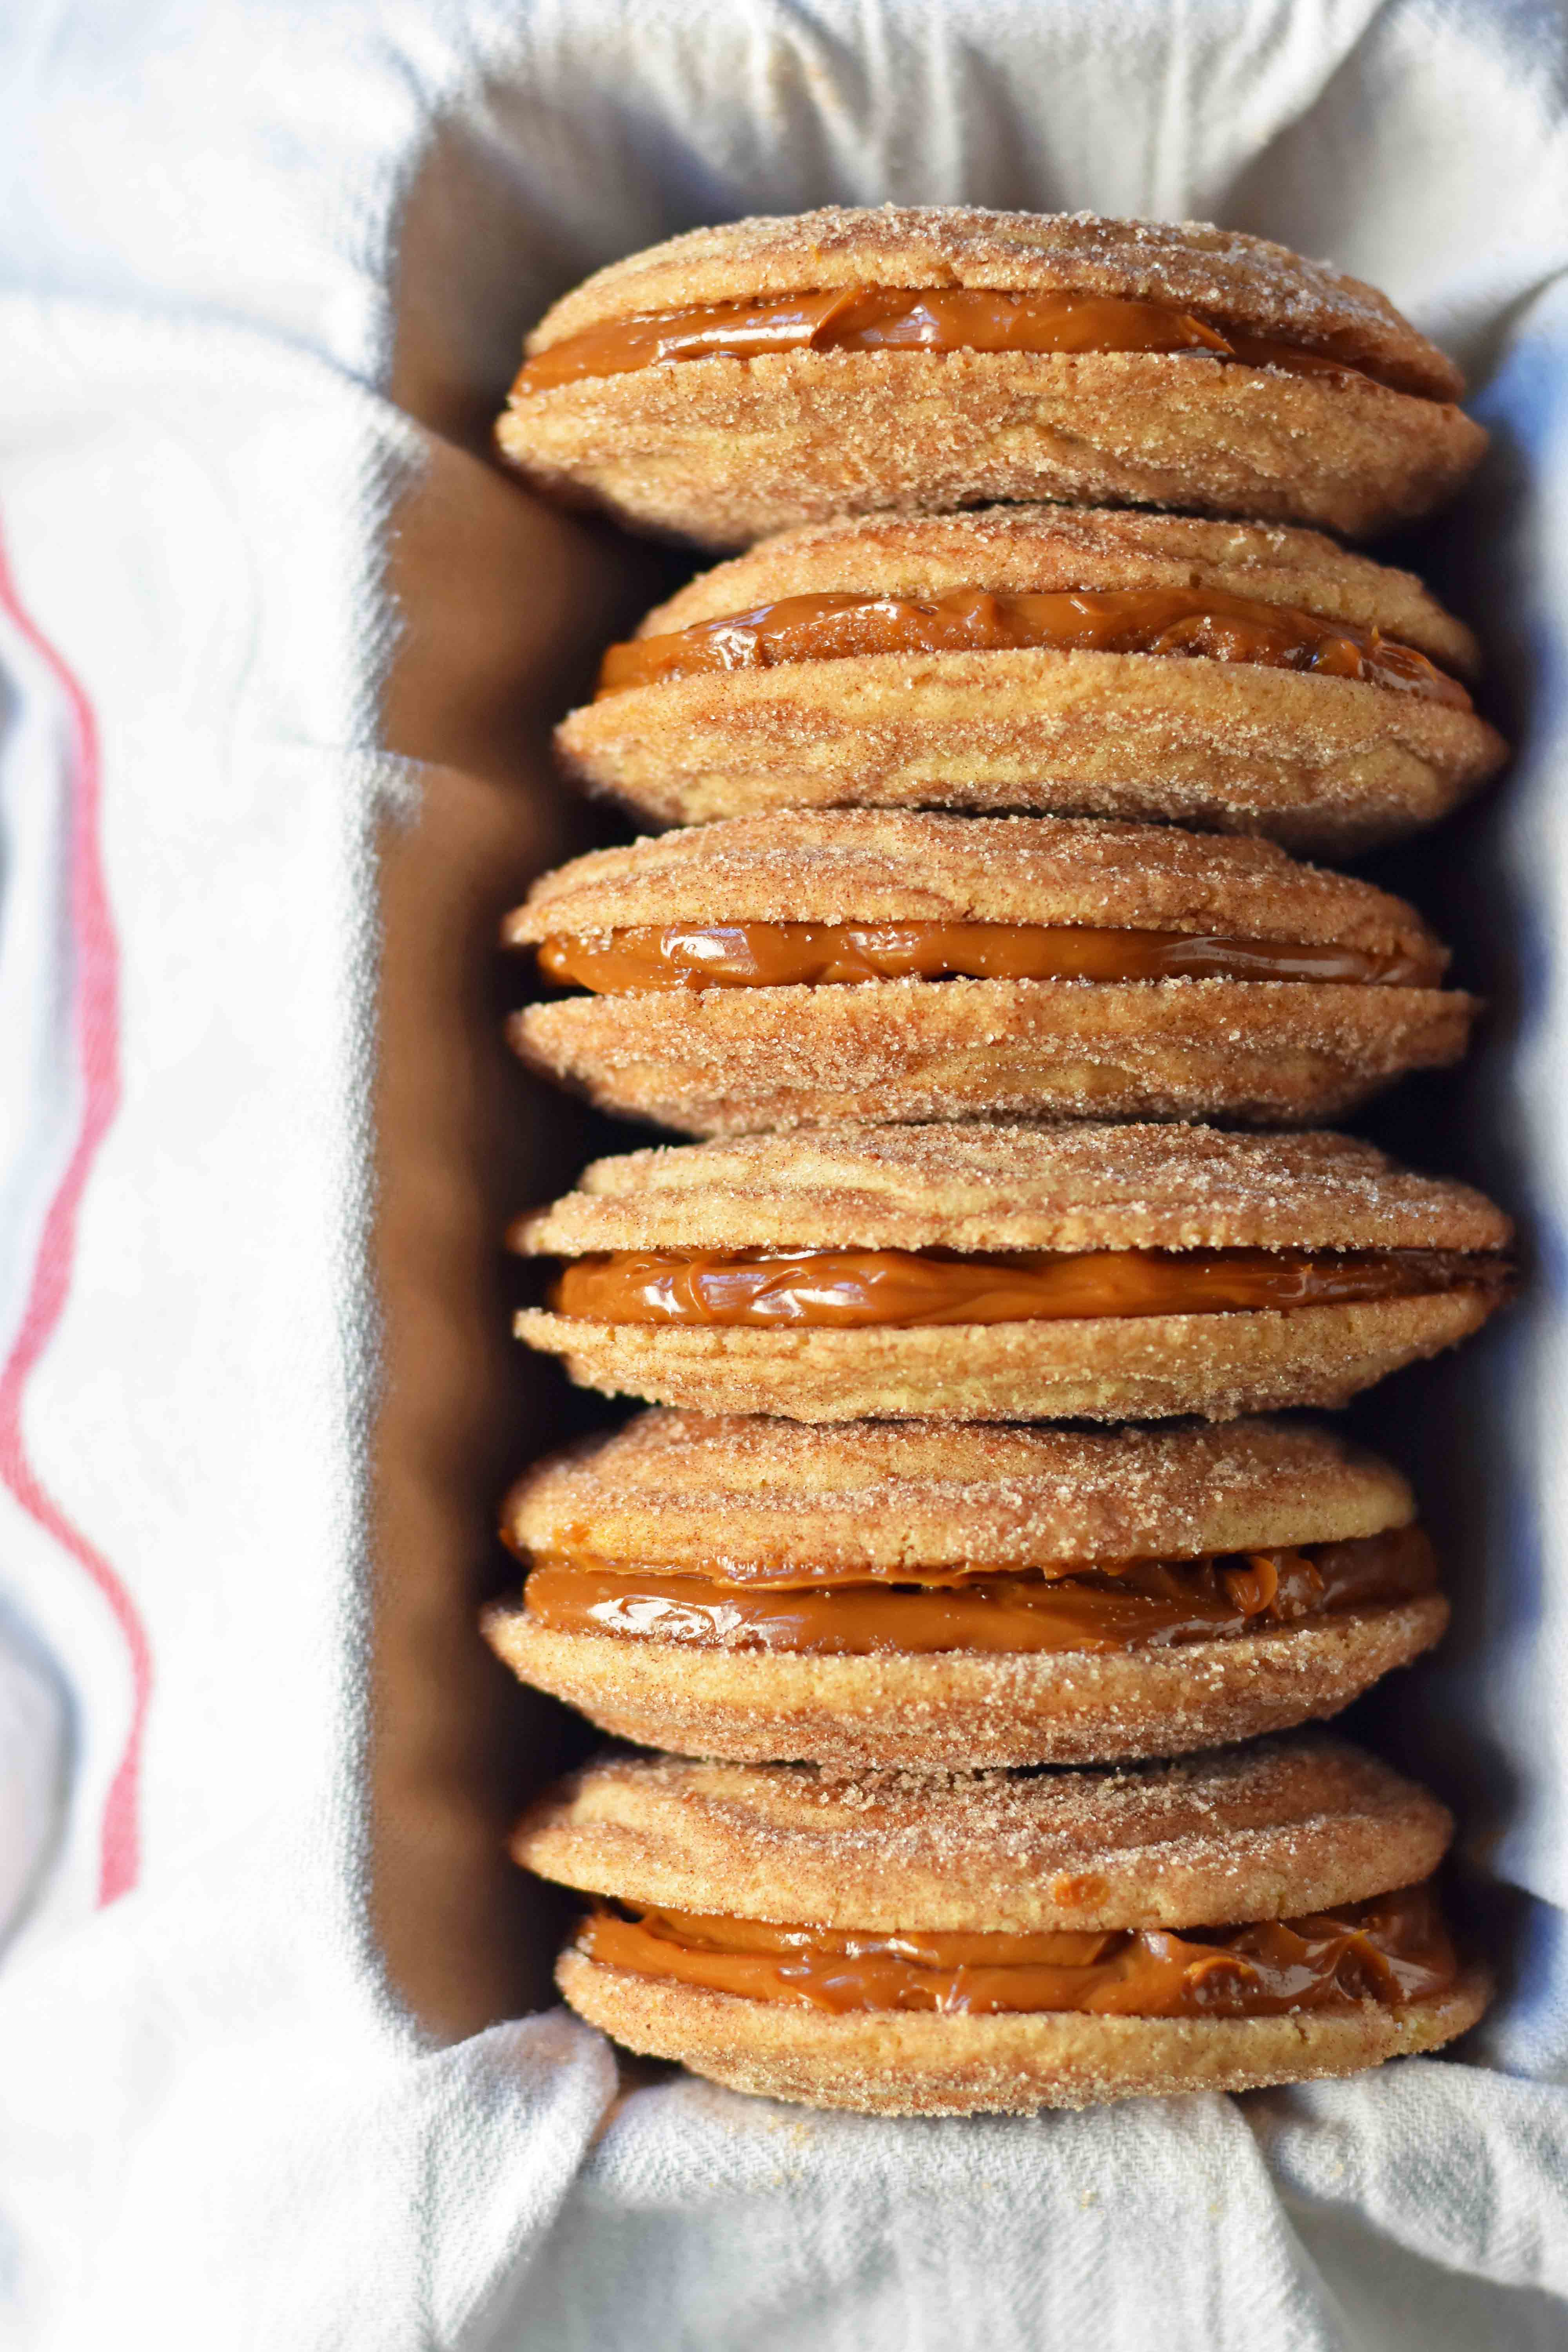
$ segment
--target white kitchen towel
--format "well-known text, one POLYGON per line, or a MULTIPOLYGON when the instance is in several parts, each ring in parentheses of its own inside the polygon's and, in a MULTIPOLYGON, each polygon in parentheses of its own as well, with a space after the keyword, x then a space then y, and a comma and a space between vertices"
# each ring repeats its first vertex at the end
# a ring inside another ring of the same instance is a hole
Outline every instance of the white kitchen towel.
POLYGON ((332 2347, 768 2347, 792 2352, 1158 2341, 1173 2351, 1561 2343, 1568 2293, 1568 1502, 1562 1442, 1568 932, 1568 33, 1527 0, 127 0, 117 10, 19 0, 0 26, 0 1599, 68 1695, 69 1793, 56 1850, 0 1971, 0 2308, 17 2344, 332 2347), (372 692, 389 625, 378 581, 390 483, 420 446, 388 399, 401 205, 437 134, 460 163, 417 300, 457 394, 500 389, 521 324, 587 267, 696 221, 829 200, 947 199, 1216 217, 1278 236, 1377 280, 1468 364, 1497 444, 1450 570, 1481 626, 1521 757, 1489 818, 1422 868, 1498 1012, 1460 1105, 1459 1159, 1527 1219, 1528 1303, 1416 1398, 1390 1439, 1415 1460, 1457 1578, 1460 1637, 1401 1701, 1401 1737, 1465 1807, 1472 1862, 1516 1903, 1514 1979, 1469 2063, 1419 2060, 1349 2085, 1015 2120, 900 2125, 787 2110, 678 2080, 620 2095, 605 2043, 559 2011, 434 2051, 393 2012, 362 1916, 363 1412, 376 1336, 361 1264, 375 882, 366 828, 383 782, 372 692))

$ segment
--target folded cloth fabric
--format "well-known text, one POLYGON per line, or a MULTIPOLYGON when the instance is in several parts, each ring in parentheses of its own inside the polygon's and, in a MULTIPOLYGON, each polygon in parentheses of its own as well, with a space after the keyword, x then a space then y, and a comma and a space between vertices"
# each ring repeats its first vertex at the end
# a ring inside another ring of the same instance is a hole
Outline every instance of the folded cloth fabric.
POLYGON ((6 1613, 0 1612, 0 1950, 16 1931, 55 1853, 63 1822, 69 1753, 69 1719, 67 1695, 48 1659, 6 1613))
POLYGON ((14 8, 0 31, 0 1594, 70 1691, 70 1795, 58 1847, 0 1969, 0 2299, 10 2341, 382 2347, 1014 2347, 1157 2335, 1169 2349, 1561 2342, 1568 2249, 1568 1492, 1555 1423, 1564 1336, 1561 940, 1568 931, 1564 807, 1568 34, 1549 11, 1146 0, 702 5, 441 0, 196 0, 177 13, 142 0, 111 14, 14 8), (384 1155, 383 1220, 410 1197, 471 1293, 466 1359, 426 1351, 439 1390, 503 1362, 487 1233, 570 1181, 571 1131, 534 1125, 483 1192, 482 1105, 521 1082, 486 1055, 485 928, 565 844, 538 748, 605 640, 659 591, 637 558, 533 510, 475 457, 531 318, 595 264, 703 219, 884 197, 1221 217, 1371 278, 1468 368, 1496 448, 1471 498, 1406 554, 1487 637, 1496 717, 1522 751, 1490 803, 1385 871, 1459 948, 1455 977, 1494 999, 1490 1043, 1468 1075, 1379 1129, 1403 1156, 1475 1179, 1525 1219, 1535 1263, 1524 1304, 1473 1349, 1368 1409, 1367 1432, 1411 1469, 1449 1565, 1458 1626, 1442 1658, 1364 1726, 1458 1804, 1479 1885, 1507 1914, 1512 1979, 1480 2045, 1363 2082, 1040 2118, 902 2124, 784 2110, 679 2079, 617 2088, 607 2044, 556 2010, 472 2031, 521 2002, 492 1802, 462 1741, 500 1706, 471 1624, 487 1518, 508 1475, 558 1435, 536 1391, 500 1431, 398 1457, 411 1484, 393 1525, 373 1428, 381 1348, 408 1328, 373 1285, 371 1149, 393 1118, 391 1045, 426 1001, 456 1024, 401 1069, 404 1156, 384 1155), (371 1622, 368 1567, 403 1543, 427 1581, 371 1622), (417 1088, 450 1089, 473 1159, 462 1190, 417 1088), (441 931, 427 893, 461 871, 470 894, 461 938, 441 931))

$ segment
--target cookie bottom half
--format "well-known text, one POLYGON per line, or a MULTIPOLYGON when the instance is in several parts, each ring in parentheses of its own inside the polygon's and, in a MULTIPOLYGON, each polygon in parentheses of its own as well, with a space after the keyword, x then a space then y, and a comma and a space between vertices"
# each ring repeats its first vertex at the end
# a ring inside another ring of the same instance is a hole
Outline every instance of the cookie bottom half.
POLYGON ((1083 1318, 913 1328, 688 1328, 595 1322, 531 1307, 518 1313, 513 1328, 528 1345, 559 1357, 577 1385, 710 1412, 763 1413, 808 1423, 925 1416, 978 1421, 1149 1420, 1192 1413, 1215 1422, 1298 1405, 1334 1409, 1392 1371, 1456 1344, 1484 1324, 1494 1301, 1479 1286, 1424 1295, 1274 1311, 1083 1318))
POLYGON ((1467 1969, 1450 1990, 1426 2001, 1388 2005, 1368 2000, 1340 2011, 1247 2018, 1147 2018, 1047 2012, 984 2016, 900 2011, 832 2012, 759 2000, 637 1975, 567 1950, 557 1966, 557 1981, 573 2010, 635 2053, 679 2061, 694 2072, 737 2090, 810 2105, 897 2116, 1033 2111, 1042 2107, 1079 2107, 1127 2096, 1238 2090, 1353 2074, 1396 2056, 1436 2049, 1474 2026, 1490 1999, 1490 1979, 1479 1968, 1467 1969))
POLYGON ((589 790, 607 793, 662 823, 693 823, 773 809, 837 806, 941 807, 1165 821, 1202 830, 1264 834, 1293 850, 1343 855, 1400 837, 1448 814, 1501 766, 1506 746, 1480 716, 1370 684, 1213 659, 1040 649, 864 656, 694 676, 616 692, 570 713, 554 739, 568 772, 589 790))
POLYGON ((1486 444, 1479 427, 1453 404, 1395 391, 1356 373, 1330 379, 1205 359, 1197 354, 850 352, 846 350, 712 358, 596 377, 517 397, 496 426, 502 454, 550 495, 601 508, 634 528, 719 550, 742 547, 792 524, 881 509, 935 511, 999 500, 1148 505, 1325 526, 1356 537, 1426 512, 1458 488, 1486 444))
POLYGON ((508 1034, 523 1059, 609 1109, 694 1135, 728 1135, 843 1120, 919 1121, 1008 1116, 1210 1118, 1279 1126, 1341 1118, 1400 1073, 1452 1063, 1464 1053, 1475 1001, 1458 991, 1287 982, 1161 981, 1129 983, 956 979, 590 996, 533 1005, 512 1016, 508 1034))
POLYGON ((825 1656, 713 1649, 541 1627, 519 1605, 491 1608, 484 1622, 489 1644, 521 1678, 574 1705, 602 1729, 647 1747, 739 1762, 805 1760, 852 1772, 867 1766, 976 1767, 1092 1763, 1172 1755, 1238 1742, 1334 1715, 1386 1673, 1411 1661, 1441 1638, 1449 1611, 1441 1595, 1426 1594, 1394 1606, 1345 1612, 1295 1626, 1169 1647, 1104 1653, 884 1654, 825 1656))

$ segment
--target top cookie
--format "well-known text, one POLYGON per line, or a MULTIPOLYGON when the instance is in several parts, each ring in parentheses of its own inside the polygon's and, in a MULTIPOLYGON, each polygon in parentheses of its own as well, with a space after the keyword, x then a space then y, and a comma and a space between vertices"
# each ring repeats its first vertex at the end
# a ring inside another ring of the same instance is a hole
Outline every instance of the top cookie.
POLYGON ((1372 1145, 1338 1134, 1241 1135, 1200 1127, 1129 1126, 847 1127, 793 1137, 755 1136, 704 1145, 646 1149, 590 1163, 569 1195, 515 1222, 508 1239, 522 1254, 568 1256, 596 1252, 857 1249, 969 1252, 1261 1249, 1265 1250, 1502 1252, 1512 1239, 1510 1220, 1473 1188, 1403 1171, 1372 1145))
POLYGON ((1486 438, 1457 408, 1460 374, 1375 289, 1270 242, 1212 226, 890 205, 754 220, 700 230, 612 265, 560 301, 536 329, 497 436, 505 454, 543 489, 610 510, 633 527, 728 548, 797 521, 880 509, 919 511, 1021 498, 1142 504, 1325 523, 1355 535, 1425 512, 1465 478, 1486 438))
POLYGON ((798 215, 762 216, 696 229, 604 268, 557 302, 526 341, 530 359, 590 329, 653 314, 867 285, 909 289, 963 288, 1021 293, 1053 292, 1163 303, 1364 371, 1415 396, 1453 401, 1465 391, 1460 371, 1373 287, 1268 239, 1208 224, 995 211, 977 206, 887 206, 873 209, 827 206, 798 215))
POLYGON ((773 1419, 647 1411, 610 1436, 590 1438, 533 1467, 506 1499, 504 1538, 522 1556, 589 1550, 600 1560, 645 1569, 650 1561, 710 1576, 721 1566, 738 1581, 784 1559, 878 1571, 966 1559, 1021 1569, 1047 1559, 1177 1557, 1352 1540, 1411 1523, 1415 1500, 1400 1474, 1328 1428, 1310 1422, 1255 1420, 1215 1428, 1192 1423, 1111 1431, 870 1422, 826 1428, 773 1419))
POLYGON ((1321 1734, 1140 1769, 1050 1774, 866 1772, 853 1780, 797 1767, 745 1767, 666 1759, 604 1757, 542 1800, 517 1826, 511 1852, 530 1868, 571 1885, 695 1912, 868 1927, 921 1927, 1010 1931, 1183 1926, 1309 1911, 1415 1882, 1435 1868, 1451 1836, 1452 1819, 1436 1800, 1347 1743, 1321 1734))
POLYGON ((508 947, 536 946, 556 938, 608 940, 627 929, 672 925, 976 923, 1126 929, 1315 943, 1417 962, 1428 985, 1440 979, 1447 955, 1414 908, 1357 877, 1299 863, 1266 839, 1192 835, 1170 826, 1046 817, 979 817, 880 809, 781 812, 692 826, 592 852, 542 877, 502 925, 508 947))

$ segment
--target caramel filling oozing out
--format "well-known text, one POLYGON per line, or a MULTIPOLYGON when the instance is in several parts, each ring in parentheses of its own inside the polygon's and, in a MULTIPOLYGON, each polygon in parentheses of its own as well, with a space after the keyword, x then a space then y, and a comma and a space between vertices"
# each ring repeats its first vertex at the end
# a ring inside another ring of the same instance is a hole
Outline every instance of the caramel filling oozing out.
POLYGON ((650 365, 721 356, 743 360, 794 351, 1013 352, 1066 355, 1113 352, 1195 355, 1308 374, 1379 379, 1373 367, 1350 365, 1324 353, 1206 324, 1191 314, 1155 301, 1066 293, 1016 293, 977 289, 916 289, 862 288, 771 299, 746 300, 634 316, 596 326, 549 347, 526 362, 513 386, 514 398, 590 378, 627 373, 650 365))
POLYGON ((583 1257, 566 1265, 552 1286, 549 1303, 561 1315, 607 1323, 844 1328, 985 1325, 1026 1320, 1277 1310, 1436 1293, 1463 1285, 1501 1288, 1508 1279, 1508 1260, 1484 1254, 1420 1250, 1326 1254, 1255 1249, 993 1253, 963 1255, 885 1249, 771 1253, 620 1252, 583 1257))
POLYGON ((795 595, 677 631, 612 645, 601 666, 595 698, 704 673, 766 668, 796 662, 874 656, 997 652, 1022 649, 1203 658, 1357 680, 1468 710, 1473 707, 1465 688, 1420 652, 1376 629, 1211 586, 1020 593, 966 588, 928 597, 845 591, 795 595))
POLYGON ((678 1642, 691 1646, 830 1655, 970 1652, 1123 1652, 1267 1631, 1344 1609, 1391 1605, 1433 1589, 1437 1573, 1430 1542, 1417 1528, 1344 1542, 1190 1559, 1055 1562, 1027 1570, 974 1565, 885 1568, 715 1564, 710 1572, 637 1569, 583 1555, 539 1554, 524 1586, 528 1616, 549 1630, 678 1642))
POLYGON ((629 927, 595 937, 552 936, 536 950, 540 968, 550 980, 608 994, 711 988, 849 985, 876 981, 953 978, 1115 982, 1215 979, 1426 987, 1440 984, 1444 961, 1440 953, 1373 952, 1331 944, 1141 930, 954 920, 867 924, 768 921, 629 927))
POLYGON ((592 1911, 578 1932, 577 1949, 604 1965, 747 1998, 835 2011, 921 2011, 977 2015, 1058 2011, 1152 2017, 1228 2018, 1341 2010, 1367 2000, 1392 2006, 1433 1998, 1454 1984, 1459 1966, 1430 1880, 1412 1888, 1307 1916, 1238 1927, 1001 1934, 834 1929, 638 1907, 630 1917, 606 1906, 592 1911))

